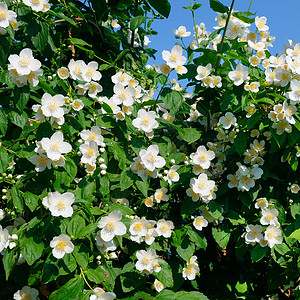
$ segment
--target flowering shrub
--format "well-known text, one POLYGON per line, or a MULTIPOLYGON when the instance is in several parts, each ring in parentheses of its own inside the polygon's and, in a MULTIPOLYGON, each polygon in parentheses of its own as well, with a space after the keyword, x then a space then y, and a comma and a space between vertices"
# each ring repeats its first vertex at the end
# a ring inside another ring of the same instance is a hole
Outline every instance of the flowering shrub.
MULTIPOLYGON (((192 33, 183 25, 173 31, 179 42, 162 52, 163 64, 150 66, 147 60, 157 52, 149 47, 152 21, 162 16, 168 17, 171 7, 167 0, 122 0, 118 1, 90 0, 35 0, 11 1, 0 2, 0 73, 1 83, 0 132, 1 136, 0 165, 2 195, 0 215, 0 248, 3 263, 1 299, 62 299, 66 300, 135 299, 268 299, 300 297, 299 282, 300 197, 298 158, 300 154, 300 116, 298 110, 300 99, 300 45, 291 41, 278 56, 272 55, 270 49, 275 39, 270 33, 266 17, 256 16, 249 12, 237 12, 216 0, 210 0, 210 6, 216 13, 216 25, 213 33, 207 31, 204 23, 194 26, 192 33), (179 83, 184 79, 188 81, 186 88, 179 83), (189 47, 184 46, 189 38, 189 47)), ((185 8, 193 12, 202 5, 192 2, 192 6, 185 8)))

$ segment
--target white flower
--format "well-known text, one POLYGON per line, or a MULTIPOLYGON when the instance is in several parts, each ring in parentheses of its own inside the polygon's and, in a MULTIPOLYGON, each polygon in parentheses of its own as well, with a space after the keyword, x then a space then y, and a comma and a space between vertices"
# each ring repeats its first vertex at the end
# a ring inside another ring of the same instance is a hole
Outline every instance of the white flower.
POLYGON ((276 208, 272 209, 268 208, 263 208, 262 211, 262 216, 260 220, 260 223, 263 225, 276 225, 278 221, 277 217, 278 215, 278 210, 276 208))
POLYGON ((152 273, 153 271, 158 272, 162 269, 161 268, 159 265, 158 257, 155 250, 154 249, 150 249, 146 251, 144 250, 139 250, 136 252, 136 256, 138 260, 135 265, 136 269, 142 272, 147 272, 152 273))
POLYGON ((90 300, 112 300, 117 296, 112 292, 105 292, 102 288, 98 288, 98 287, 94 289, 93 288, 92 294, 89 299, 90 300))
POLYGON ((35 166, 35 170, 38 172, 41 172, 45 170, 46 168, 51 169, 51 161, 46 155, 42 154, 38 155, 35 155, 30 158, 30 161, 37 166, 35 166))
POLYGON ((102 132, 100 127, 98 126, 94 126, 90 129, 92 130, 85 130, 81 131, 80 136, 87 144, 91 141, 94 141, 99 146, 104 142, 103 137, 101 134, 102 132))
MULTIPOLYGON (((2 209, 0 209, 0 221, 3 220, 6 214, 4 210, 2 209)), ((1 252, 1 251, 0 250, 0 252, 1 252)))
POLYGON ((49 117, 59 118, 63 117, 65 111, 62 107, 65 103, 65 98, 64 96, 60 94, 53 96, 52 96, 48 93, 44 93, 41 100, 41 109, 44 116, 49 117))
POLYGON ((204 228, 202 227, 206 227, 208 226, 208 222, 203 216, 199 216, 195 218, 193 222, 194 227, 198 230, 200 231, 204 228))
POLYGON ((180 178, 179 174, 176 172, 177 170, 180 166, 176 165, 174 166, 173 166, 169 169, 167 174, 166 175, 167 180, 170 185, 173 183, 171 182, 178 182, 180 178))
POLYGON ((7 229, 3 229, 1 225, 0 226, 0 252, 1 252, 8 246, 9 240, 9 233, 7 229))
POLYGON ((131 234, 132 235, 145 236, 147 232, 146 225, 147 227, 147 221, 145 219, 141 219, 138 217, 132 220, 131 221, 129 231, 131 234))
POLYGON ((292 131, 292 127, 289 123, 289 122, 285 120, 281 120, 281 121, 273 123, 272 126, 273 129, 276 129, 276 134, 279 135, 283 134, 283 132, 291 133, 290 132, 292 131))
POLYGON ((50 139, 48 138, 43 138, 41 141, 42 148, 46 151, 47 156, 52 160, 56 161, 60 159, 61 155, 61 154, 70 152, 72 150, 72 146, 68 143, 63 141, 63 132, 59 131, 53 134, 50 139))
POLYGON ((103 254, 106 252, 104 251, 113 251, 117 248, 113 240, 107 242, 102 239, 101 236, 101 231, 98 231, 95 238, 98 250, 103 254))
POLYGON ((131 81, 131 76, 127 75, 129 74, 124 73, 121 71, 118 72, 114 75, 111 77, 111 79, 114 84, 118 84, 119 83, 123 85, 124 86, 125 86, 129 85, 130 79, 131 81))
POLYGON ((83 163, 89 163, 93 164, 96 160, 98 155, 99 155, 98 147, 96 142, 92 140, 87 144, 86 143, 81 145, 80 145, 79 149, 82 154, 81 161, 83 163))
POLYGON ((166 194, 168 191, 168 189, 166 188, 159 188, 161 189, 157 189, 154 195, 154 197, 157 203, 160 203, 162 201, 167 201, 169 200, 169 196, 166 194))
POLYGON ((171 52, 164 50, 162 53, 162 57, 166 62, 169 66, 171 68, 175 68, 179 65, 184 65, 186 61, 186 58, 183 56, 182 55, 183 50, 181 46, 180 45, 176 45, 172 48, 171 52))
POLYGON ((69 72, 68 68, 64 67, 62 67, 58 69, 57 72, 58 77, 62 79, 66 79, 69 78, 70 73, 69 72))
POLYGON ((224 115, 226 116, 222 116, 219 121, 221 125, 222 125, 224 129, 229 129, 233 124, 233 127, 236 123, 236 117, 230 112, 228 112, 224 115))
POLYGON ((52 253, 55 258, 59 259, 63 257, 66 253, 68 254, 73 252, 74 248, 74 246, 72 242, 71 243, 71 238, 65 234, 60 234, 60 235, 53 238, 50 243, 50 247, 53 248, 52 253))
POLYGON ((210 63, 208 64, 204 67, 205 66, 198 66, 197 69, 197 73, 198 75, 194 78, 197 80, 203 80, 210 75, 211 70, 212 66, 210 63))
POLYGON ((261 242, 259 241, 263 238, 262 231, 262 226, 260 225, 254 225, 249 224, 246 228, 245 241, 247 244, 250 243, 257 242, 261 242))
POLYGON ((282 243, 282 239, 281 230, 278 228, 272 225, 271 225, 269 226, 268 226, 265 232, 264 238, 267 242, 269 247, 271 248, 275 245, 277 244, 281 244, 282 243))
POLYGON ((286 96, 291 100, 292 104, 295 104, 300 102, 300 81, 299 81, 295 79, 291 81, 290 85, 291 91, 286 93, 286 96))
POLYGON ((242 83, 248 79, 248 71, 246 70, 245 69, 243 65, 239 64, 238 64, 235 71, 230 71, 228 74, 229 78, 234 81, 234 85, 238 86, 242 84, 242 83))
POLYGON ((295 194, 297 194, 300 190, 300 188, 298 184, 292 184, 290 188, 290 191, 295 194))
POLYGON ((208 179, 207 175, 202 173, 202 174, 199 175, 197 179, 196 178, 192 178, 190 181, 190 186, 192 189, 194 193, 200 194, 201 197, 210 195, 211 190, 213 190, 215 186, 215 182, 212 180, 208 180, 208 179))
POLYGON ((98 70, 97 72, 98 67, 98 63, 94 61, 90 62, 89 61, 88 65, 84 66, 82 72, 82 77, 84 81, 89 82, 92 80, 97 81, 99 81, 102 77, 101 73, 98 70))
POLYGON ((61 194, 58 192, 52 192, 54 193, 49 193, 48 196, 49 209, 53 217, 54 216, 61 216, 67 218, 67 217, 71 217, 73 213, 73 209, 71 205, 72 205, 75 200, 75 197, 73 193, 69 192, 68 192, 61 194))
POLYGON ((41 62, 33 57, 32 49, 26 48, 21 51, 19 55, 13 54, 8 57, 8 59, 11 65, 8 66, 9 69, 15 69, 19 76, 28 75, 33 71, 34 72, 38 70, 41 66, 41 62))
POLYGON ((98 83, 94 81, 89 81, 91 82, 86 83, 83 88, 84 88, 85 91, 89 91, 88 92, 89 97, 94 98, 96 98, 97 94, 103 90, 102 86, 98 83))
POLYGON ((101 230, 100 235, 103 240, 107 242, 112 240, 115 236, 115 235, 120 236, 124 235, 126 232, 126 226, 121 222, 122 216, 122 215, 121 211, 113 211, 107 216, 102 217, 98 223, 98 227, 103 230, 101 230))
POLYGON ((163 168, 161 167, 165 166, 166 162, 164 158, 158 155, 159 151, 159 147, 156 145, 152 145, 148 147, 146 151, 145 149, 140 150, 139 155, 141 159, 141 161, 145 167, 147 169, 150 171, 154 171, 156 167, 157 168, 163 168))
POLYGON ((268 207, 268 202, 266 198, 258 198, 257 200, 256 198, 255 208, 260 209, 258 208, 263 209, 268 207))
POLYGON ((117 29, 121 26, 118 24, 118 20, 117 19, 113 19, 111 22, 111 26, 116 29, 117 29))
POLYGON ((156 231, 158 235, 159 236, 163 236, 167 238, 171 236, 172 230, 173 228, 174 230, 174 225, 172 221, 167 221, 164 219, 162 219, 158 221, 156 225, 156 231))
POLYGON ((260 17, 256 16, 255 20, 255 24, 259 32, 260 31, 265 31, 269 30, 269 26, 266 25, 267 19, 267 18, 263 16, 264 17, 260 17))
POLYGON ((193 263, 186 265, 186 268, 183 268, 183 270, 182 274, 184 279, 193 280, 196 278, 196 274, 199 273, 200 270, 197 264, 193 263))
POLYGON ((186 31, 186 27, 185 26, 181 26, 177 29, 173 29, 173 31, 175 35, 175 37, 180 38, 187 37, 191 35, 191 32, 186 31))
POLYGON ((196 152, 191 154, 191 156, 192 164, 197 165, 198 165, 203 169, 207 169, 210 167, 211 161, 212 160, 215 158, 215 154, 214 152, 210 150, 206 150, 206 147, 202 145, 198 147, 196 152))
POLYGON ((70 72, 71 78, 75 80, 79 80, 83 81, 82 74, 86 67, 86 63, 85 65, 84 61, 80 60, 75 61, 74 59, 71 59, 68 65, 68 68, 70 72))
POLYGON ((0 2, 0 27, 5 28, 9 27, 10 22, 17 17, 17 15, 14 11, 8 10, 7 6, 5 2, 0 2))
POLYGON ((28 286, 24 286, 21 290, 19 290, 13 295, 13 299, 16 300, 35 300, 39 299, 37 297, 39 294, 38 290, 35 289, 28 286))
POLYGON ((144 109, 139 109, 137 116, 137 118, 132 121, 133 126, 135 126, 138 130, 142 130, 148 133, 149 133, 159 126, 159 123, 154 119, 158 117, 154 111, 150 111, 148 112, 144 109))
POLYGON ((133 104, 134 103, 134 99, 133 98, 135 93, 135 89, 132 87, 124 87, 121 83, 117 83, 114 87, 113 89, 115 94, 114 94, 112 98, 115 102, 117 104, 122 104, 126 106, 129 106, 133 104))
POLYGON ((43 12, 48 10, 49 9, 50 9, 49 5, 48 0, 23 0, 23 3, 32 8, 32 10, 37 11, 35 12, 43 11, 43 12))
POLYGON ((155 280, 153 284, 155 289, 158 293, 162 291, 165 287, 159 280, 155 279, 155 280))
POLYGON ((75 99, 71 104, 72 108, 76 111, 80 111, 84 106, 83 102, 81 102, 83 101, 79 99, 75 99))

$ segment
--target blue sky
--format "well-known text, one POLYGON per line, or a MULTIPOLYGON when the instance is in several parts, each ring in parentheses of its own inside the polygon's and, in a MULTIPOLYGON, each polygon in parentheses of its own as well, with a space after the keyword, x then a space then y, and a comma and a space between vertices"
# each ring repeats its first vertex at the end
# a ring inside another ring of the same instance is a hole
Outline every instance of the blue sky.
MULTIPOLYGON (((273 48, 270 48, 270 53, 274 55, 283 49, 283 45, 287 43, 287 39, 291 39, 295 42, 300 42, 300 20, 299 16, 300 6, 300 0, 288 0, 284 1, 278 0, 254 0, 250 11, 259 16, 264 16, 268 19, 267 24, 270 28, 269 30, 271 34, 276 37, 276 40, 273 48)), ((150 47, 159 51, 156 53, 157 63, 162 63, 161 52, 164 50, 170 50, 178 40, 176 40, 172 30, 177 28, 182 25, 186 26, 187 30, 193 32, 193 21, 191 12, 182 8, 182 6, 190 6, 190 0, 169 0, 171 4, 171 12, 168 19, 160 20, 155 20, 153 23, 153 29, 158 31, 158 35, 150 37, 151 42, 150 47)), ((203 4, 199 9, 195 11, 196 20, 196 24, 203 22, 206 24, 207 30, 212 31, 216 23, 214 21, 216 13, 209 8, 209 0, 198 0, 197 3, 203 4)), ((234 7, 235 10, 242 11, 247 11, 250 4, 251 0, 236 0, 234 7)), ((225 5, 230 6, 232 0, 220 0, 225 5)), ((185 39, 186 45, 192 40, 191 36, 185 39)), ((255 28, 253 24, 251 28, 255 28)))

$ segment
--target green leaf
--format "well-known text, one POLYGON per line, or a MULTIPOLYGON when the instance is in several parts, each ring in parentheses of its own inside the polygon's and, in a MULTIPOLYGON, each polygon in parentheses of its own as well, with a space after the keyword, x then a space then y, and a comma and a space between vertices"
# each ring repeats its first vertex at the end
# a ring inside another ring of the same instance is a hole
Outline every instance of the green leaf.
POLYGON ((73 215, 71 220, 69 224, 67 229, 70 236, 75 236, 73 237, 78 238, 78 234, 81 233, 79 232, 85 228, 85 222, 84 218, 77 214, 78 215, 73 215))
POLYGON ((22 113, 30 97, 30 91, 28 86, 23 86, 25 87, 15 87, 14 94, 14 102, 21 113, 22 113))
POLYGON ((195 128, 183 128, 179 130, 178 131, 178 132, 181 138, 190 144, 195 142, 200 139, 202 133, 195 128))
POLYGON ((220 219, 222 216, 222 209, 220 205, 215 201, 210 201, 206 206, 207 209, 210 215, 215 219, 220 219))
POLYGON ((213 227, 212 230, 212 234, 215 240, 219 246, 223 249, 226 247, 229 241, 230 237, 231 233, 230 235, 229 229, 225 228, 223 230, 220 228, 213 227))
POLYGON ((169 2, 166 0, 149 0, 148 3, 162 15, 167 18, 168 18, 171 10, 171 6, 169 2))
POLYGON ((165 286, 168 287, 172 287, 174 284, 173 279, 172 270, 168 263, 164 261, 159 261, 159 263, 161 267, 161 271, 156 273, 156 272, 151 273, 165 286))
POLYGON ((17 187, 15 186, 13 186, 11 190, 12 198, 14 206, 16 207, 17 211, 21 213, 22 212, 24 207, 23 200, 17 187))
POLYGON ((251 254, 251 258, 253 262, 256 262, 260 260, 265 256, 266 256, 268 252, 268 247, 266 246, 267 247, 262 247, 259 245, 257 245, 252 249, 251 254))
POLYGON ((236 136, 234 140, 234 146, 237 152, 241 157, 246 150, 247 144, 247 137, 245 133, 241 131, 236 136))
POLYGON ((210 4, 211 10, 212 8, 215 12, 226 13, 228 12, 228 7, 224 6, 222 3, 217 0, 210 0, 210 4))
POLYGON ((135 289, 136 289, 145 284, 147 277, 141 275, 141 274, 134 271, 135 272, 131 271, 134 270, 134 263, 129 263, 125 265, 120 276, 120 279, 122 287, 123 292, 127 293, 135 289), (125 273, 124 271, 125 269, 125 273))
POLYGON ((202 4, 196 3, 192 6, 190 7, 181 7, 183 8, 191 11, 195 11, 196 10, 202 6, 202 4))
POLYGON ((26 206, 30 208, 29 209, 33 212, 39 205, 39 197, 36 195, 30 192, 25 192, 23 196, 26 206))
POLYGON ((83 244, 78 244, 80 245, 76 245, 73 252, 71 253, 73 254, 75 258, 77 263, 80 265, 83 270, 87 270, 86 269, 88 265, 89 253, 89 249, 83 244))
POLYGON ((132 215, 136 213, 130 208, 129 207, 119 203, 114 203, 105 208, 105 210, 108 210, 109 212, 117 210, 120 210, 121 211, 123 216, 128 215, 132 215))
POLYGON ((36 260, 40 258, 42 254, 44 249, 44 246, 43 242, 36 237, 31 237, 27 238, 25 237, 20 240, 21 250, 21 252, 28 263, 30 265, 32 265, 36 260))
POLYGON ((191 241, 193 241, 197 247, 202 248, 202 249, 206 250, 207 246, 207 241, 205 237, 201 237, 199 233, 198 233, 189 226, 188 225, 188 229, 187 233, 189 236, 191 241))
POLYGON ((174 91, 169 88, 164 88, 161 97, 166 106, 169 110, 171 114, 171 115, 175 115, 178 111, 179 110, 183 100, 182 94, 176 91, 174 91))
POLYGON ((13 269, 17 263, 19 259, 20 253, 19 248, 15 247, 15 248, 11 250, 8 248, 5 250, 4 255, 2 260, 6 276, 6 279, 7 281, 13 269))
POLYGON ((92 47, 92 45, 88 44, 88 43, 81 39, 75 38, 68 38, 67 40, 71 42, 72 44, 77 46, 77 45, 81 46, 85 46, 92 47))
POLYGON ((88 225, 81 229, 77 234, 77 238, 81 238, 96 231, 97 227, 98 228, 97 224, 88 224, 88 225))
POLYGON ((242 20, 242 21, 250 24, 254 22, 256 20, 253 18, 248 17, 250 16, 254 16, 255 14, 248 12, 233 12, 233 16, 237 17, 238 19, 242 20))
POLYGON ((147 19, 146 17, 142 16, 135 16, 137 17, 133 17, 130 21, 130 30, 132 30, 132 31, 140 27, 142 23, 144 23, 147 19))
POLYGON ((120 183, 121 191, 128 189, 129 187, 133 185, 134 182, 136 177, 135 175, 130 168, 128 168, 122 171, 120 179, 120 183))
POLYGON ((63 286, 56 291, 53 292, 50 296, 49 300, 73 300, 77 298, 82 292, 82 291, 84 287, 84 281, 82 277, 76 276, 76 277, 70 280, 63 286))
POLYGON ((172 299, 179 300, 209 300, 205 295, 199 292, 193 291, 191 292, 181 291, 177 293, 176 292, 176 297, 172 299))
POLYGON ((6 115, 3 109, 0 106, 0 130, 2 133, 2 135, 5 135, 7 130, 8 122, 7 116, 6 115))
POLYGON ((105 0, 91 0, 90 3, 91 1, 94 10, 95 10, 98 20, 99 21, 106 19, 107 14, 108 10, 107 4, 105 0))
POLYGON ((79 298, 76 299, 78 300, 89 300, 92 293, 92 291, 86 291, 82 293, 79 297, 79 298))
POLYGON ((155 298, 155 300, 174 300, 175 298, 175 292, 174 292, 170 290, 165 289, 159 293, 155 298))
POLYGON ((300 240, 300 229, 295 230, 294 233, 293 231, 289 237, 292 238, 299 240, 300 240))
POLYGON ((70 177, 70 181, 72 182, 76 176, 77 174, 77 167, 73 160, 68 157, 66 157, 66 159, 65 163, 64 168, 70 177))
POLYGON ((176 248, 177 253, 187 262, 189 262, 190 259, 193 255, 195 251, 195 247, 194 243, 190 241, 186 236, 180 246, 176 248))
POLYGON ((238 282, 237 282, 235 286, 235 288, 237 291, 238 292, 243 294, 244 292, 245 294, 248 288, 247 285, 247 282, 242 283, 238 282))
POLYGON ((0 147, 0 173, 5 173, 9 165, 9 156, 6 150, 2 147, 0 147))
POLYGON ((28 26, 28 33, 31 39, 31 41, 37 50, 41 53, 43 52, 48 42, 49 30, 49 25, 45 22, 41 22, 43 21, 36 20, 35 22, 30 24, 30 26, 28 26))
POLYGON ((135 184, 137 187, 142 193, 146 198, 148 195, 149 183, 147 181, 143 181, 137 180, 135 183, 135 184))
POLYGON ((15 111, 11 111, 8 115, 8 116, 12 123, 18 126, 18 127, 23 128, 25 126, 28 117, 26 113, 24 112, 21 114, 15 111))

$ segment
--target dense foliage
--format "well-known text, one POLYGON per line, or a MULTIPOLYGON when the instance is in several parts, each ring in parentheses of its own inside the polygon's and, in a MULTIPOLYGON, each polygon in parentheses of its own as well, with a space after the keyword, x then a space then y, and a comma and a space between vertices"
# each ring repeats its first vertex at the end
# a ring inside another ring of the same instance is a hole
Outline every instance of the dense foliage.
POLYGON ((1 83, 0 132, 1 136, 0 165, 2 198, 0 204, 0 250, 3 256, 0 299, 92 299, 256 299, 299 298, 300 180, 298 167, 300 127, 300 45, 291 41, 278 56, 272 55, 270 49, 275 38, 270 35, 266 17, 256 16, 249 12, 238 12, 225 6, 216 0, 210 0, 210 6, 216 13, 215 32, 208 32, 204 24, 194 19, 194 11, 202 8, 201 4, 191 1, 190 11, 195 25, 192 34, 183 25, 173 31, 178 42, 160 54, 149 47, 151 35, 156 34, 151 28, 152 21, 169 15, 172 5, 166 0, 32 0, 14 1, 0 2, 0 77, 1 83), (165 64, 150 66, 148 60, 162 54, 165 64), (184 88, 180 82, 188 82, 184 88))

